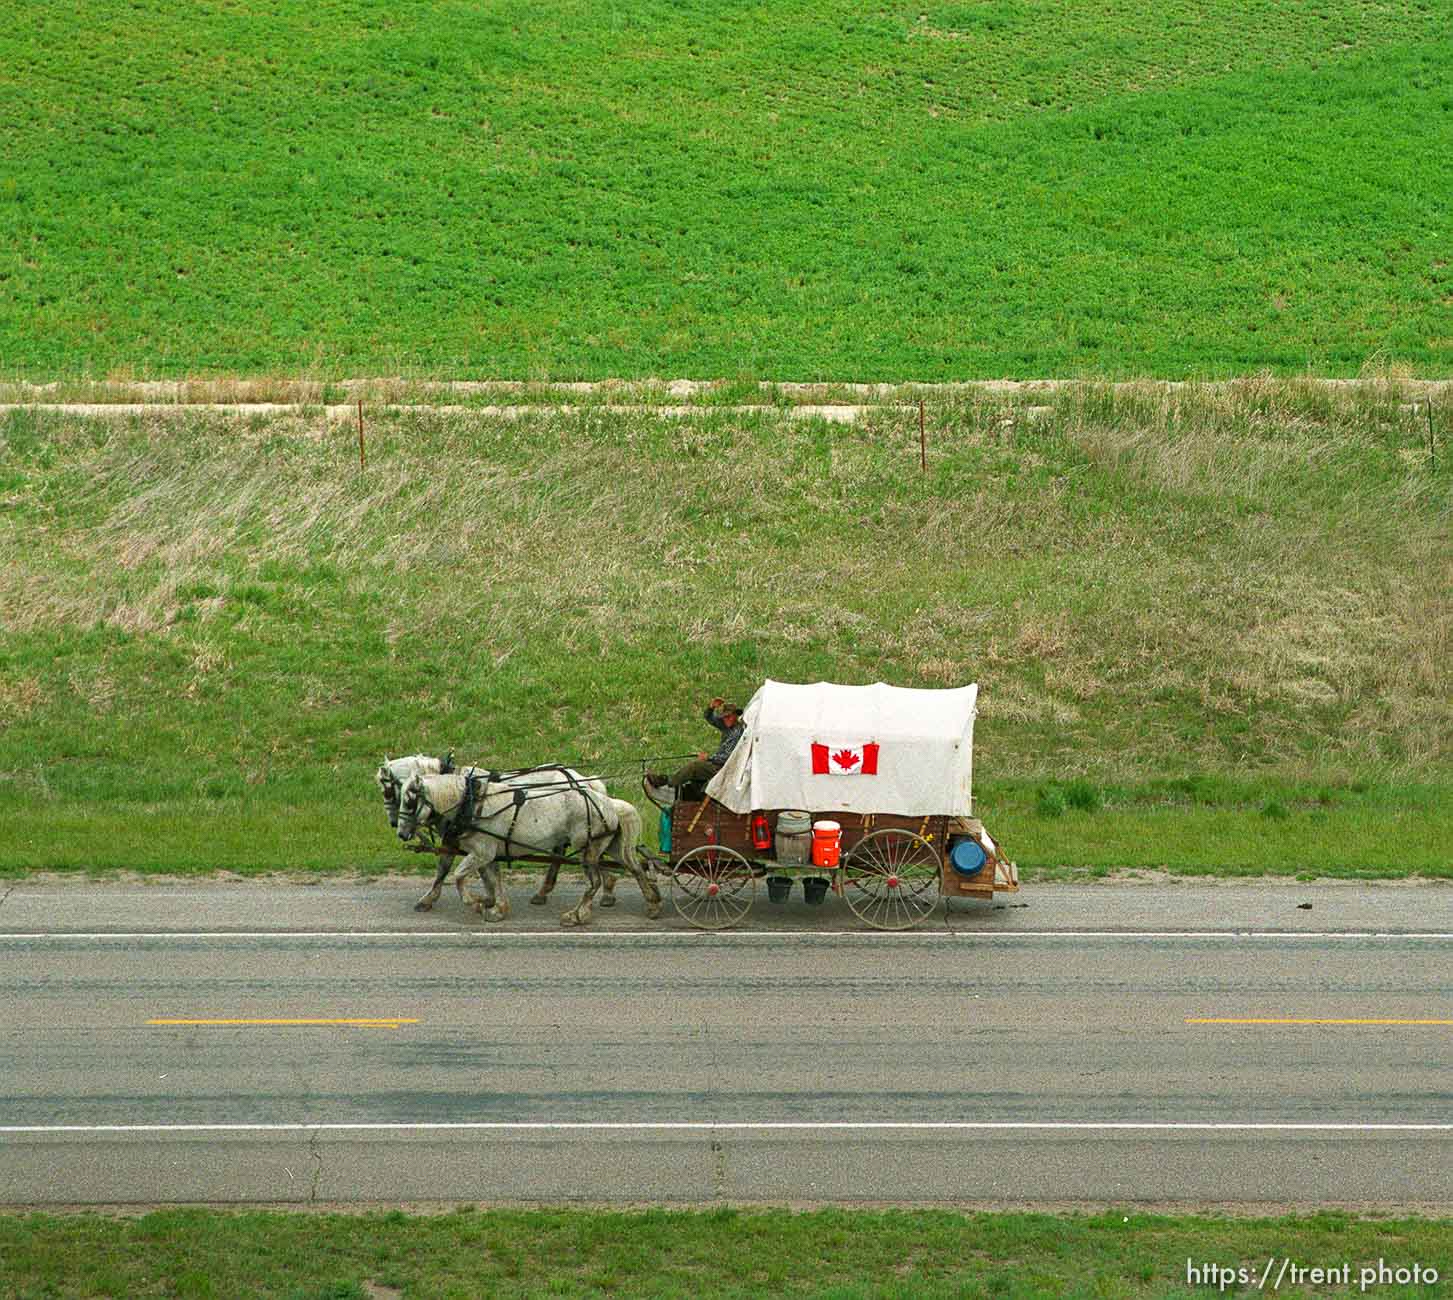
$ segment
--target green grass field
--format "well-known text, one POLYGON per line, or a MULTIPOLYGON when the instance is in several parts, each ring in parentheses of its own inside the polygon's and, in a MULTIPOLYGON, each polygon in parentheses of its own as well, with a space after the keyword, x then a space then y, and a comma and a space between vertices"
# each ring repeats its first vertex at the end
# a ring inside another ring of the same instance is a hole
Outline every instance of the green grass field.
MULTIPOLYGON (((1453 32, 1443 0, 972 0, 872 7, 841 0, 490 1, 14 0, 0 29, 0 402, 149 398, 138 380, 177 380, 170 400, 298 400, 276 415, 0 413, 0 878, 40 871, 420 871, 388 831, 371 777, 381 754, 444 749, 489 765, 576 761, 639 802, 639 758, 707 744, 699 708, 713 694, 745 698, 763 678, 982 687, 974 772, 978 810, 1031 883, 1131 869, 1189 874, 1453 878, 1453 474, 1446 384, 1433 417, 1444 450, 1429 456, 1427 391, 1409 381, 1453 373, 1453 32), (857 393, 848 383, 1031 376, 1086 381, 1055 390, 928 392, 929 470, 919 472, 916 390, 857 393), (869 403, 854 425, 792 417, 811 400, 869 403), (321 404, 365 399, 368 464, 358 467, 356 433, 321 404), (1106 386, 1108 379, 1224 378, 1226 387, 1106 386), (429 385, 467 378, 526 382, 471 392, 429 385), (647 376, 723 381, 685 394, 647 376), (480 410, 500 402, 542 408, 516 420, 480 410), (681 420, 616 405, 695 407, 681 420), (1298 377, 1375 377, 1354 390, 1298 377)), ((0 1294, 17 1299, 162 1296, 353 1300, 464 1296, 1164 1297, 1213 1294, 1186 1281, 1185 1262, 1453 1266, 1447 1222, 1321 1216, 1269 1220, 916 1212, 490 1211, 429 1216, 162 1211, 140 1217, 0 1215, 0 1294)))
POLYGON ((390 837, 370 779, 382 754, 456 749, 460 757, 500 766, 564 760, 623 777, 617 790, 640 801, 638 757, 696 750, 709 738, 698 709, 713 694, 746 697, 763 678, 982 687, 974 770, 978 809, 1030 876, 1131 867, 1230 873, 1453 876, 1453 551, 1448 544, 1453 458, 1429 461, 1424 415, 1395 384, 1343 390, 1276 380, 1212 389, 1070 387, 1032 399, 969 391, 937 395, 928 403, 929 472, 919 469, 917 412, 887 395, 854 426, 706 408, 686 419, 594 409, 519 418, 368 409, 368 467, 358 468, 356 427, 314 407, 268 416, 81 417, 22 410, 0 420, 0 868, 381 869, 410 862, 390 837))
POLYGON ((784 0, 769 7, 712 0, 467 4, 454 1, 164 4, 151 0, 16 1, 0 49, 0 377, 399 374, 568 378, 641 375, 876 379, 1019 375, 1204 376, 1255 372, 1357 374, 1372 366, 1446 375, 1453 357, 1448 231, 1453 222, 1453 34, 1437 1, 1169 0, 1151 10, 1127 0, 1011 0, 864 7, 845 0, 784 0))
POLYGON ((1083 1215, 849 1209, 808 1212, 715 1210, 608 1213, 577 1210, 483 1211, 463 1207, 446 1214, 413 1216, 397 1212, 352 1215, 164 1210, 131 1219, 97 1215, 0 1217, 0 1252, 8 1300, 176 1297, 186 1300, 228 1300, 243 1295, 281 1300, 405 1300, 537 1296, 708 1297, 737 1300, 770 1295, 857 1300, 1027 1300, 1085 1297, 1128 1300, 1251 1294, 1268 1261, 1349 1271, 1351 1285, 1286 1285, 1280 1293, 1299 1296, 1367 1294, 1385 1298, 1446 1295, 1453 1264, 1449 1222, 1429 1219, 1366 1219, 1340 1214, 1254 1219, 1158 1216, 1132 1210, 1083 1215), (1362 1270, 1379 1268, 1419 1268, 1439 1275, 1432 1287, 1374 1283, 1359 1293, 1362 1270), (1249 1271, 1254 1285, 1188 1282, 1187 1264, 1249 1271))

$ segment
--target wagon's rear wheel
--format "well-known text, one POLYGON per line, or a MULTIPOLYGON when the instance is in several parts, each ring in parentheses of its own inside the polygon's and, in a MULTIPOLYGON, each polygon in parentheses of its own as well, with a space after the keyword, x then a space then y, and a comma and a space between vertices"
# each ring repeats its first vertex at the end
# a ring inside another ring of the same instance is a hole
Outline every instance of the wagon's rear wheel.
POLYGON ((746 915, 754 899, 756 884, 752 866, 739 852, 717 845, 703 845, 691 850, 673 863, 671 869, 671 898, 678 912, 695 928, 722 929, 739 923, 746 915))
POLYGON ((922 836, 906 830, 891 828, 871 833, 858 842, 846 856, 842 868, 842 894, 853 912, 872 928, 895 930, 911 928, 926 918, 939 902, 940 852, 922 836))

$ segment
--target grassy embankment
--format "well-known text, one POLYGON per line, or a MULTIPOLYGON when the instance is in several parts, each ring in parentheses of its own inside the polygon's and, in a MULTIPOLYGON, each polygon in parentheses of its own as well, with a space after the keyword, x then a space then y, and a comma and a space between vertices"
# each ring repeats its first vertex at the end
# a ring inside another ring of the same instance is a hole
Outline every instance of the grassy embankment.
POLYGON ((167 1210, 132 1219, 96 1215, 0 1217, 0 1254, 11 1299, 170 1296, 204 1300, 242 1295, 297 1300, 538 1295, 688 1297, 819 1296, 837 1299, 1115 1297, 1122 1300, 1252 1293, 1270 1258, 1274 1279, 1284 1260, 1305 1268, 1350 1268, 1351 1286, 1283 1285, 1281 1292, 1296 1295, 1357 1294, 1363 1268, 1437 1270, 1440 1281, 1430 1287, 1375 1284, 1364 1293, 1385 1297, 1442 1295, 1453 1269, 1448 1222, 1418 1219, 1367 1220, 1332 1213, 1271 1219, 1175 1218, 1137 1213, 1067 1216, 847 1209, 806 1213, 723 1210, 696 1212, 481 1211, 463 1207, 439 1216, 407 1216, 399 1212, 345 1215, 167 1210), (1187 1263, 1250 1270, 1252 1285, 1187 1282, 1187 1263))
POLYGON ((852 0, 784 0, 765 12, 712 0, 621 7, 614 3, 457 5, 431 0, 179 6, 107 0, 58 5, 21 0, 0 39, 0 372, 12 377, 298 373, 588 377, 661 375, 932 379, 978 375, 1209 376, 1260 371, 1356 374, 1376 358, 1438 376, 1453 364, 1447 232, 1453 221, 1453 40, 1437 0, 1284 4, 1269 0, 1168 0, 1151 10, 1124 0, 863 7, 852 0))
POLYGON ((268 417, 80 418, 19 411, 0 421, 0 871, 57 867, 379 869, 401 863, 370 782, 380 754, 455 746, 461 757, 505 765, 568 758, 602 771, 631 771, 635 755, 681 753, 708 740, 696 710, 710 694, 745 695, 764 677, 937 686, 981 682, 975 785, 980 810, 1027 872, 1123 866, 1226 873, 1453 874, 1453 574, 1447 457, 1430 466, 1423 416, 1394 385, 1351 392, 1266 380, 1213 391, 1069 389, 1024 400, 971 391, 931 399, 929 473, 918 470, 916 412, 886 402, 855 427, 713 410, 685 420, 595 410, 520 419, 370 411, 368 468, 358 469, 356 431, 315 409, 268 417))

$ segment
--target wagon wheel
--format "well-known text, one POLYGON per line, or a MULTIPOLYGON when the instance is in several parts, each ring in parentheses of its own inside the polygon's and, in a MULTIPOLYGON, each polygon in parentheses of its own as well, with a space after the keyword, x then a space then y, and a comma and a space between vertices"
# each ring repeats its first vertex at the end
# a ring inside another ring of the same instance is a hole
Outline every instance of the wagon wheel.
POLYGON ((891 828, 874 832, 860 840, 844 860, 841 879, 843 896, 854 913, 874 929, 909 929, 926 918, 937 904, 941 864, 939 851, 920 835, 901 829, 891 828))
POLYGON ((672 901, 679 913, 694 927, 704 929, 722 929, 738 923, 745 917, 754 899, 756 884, 752 867, 740 853, 722 846, 709 844, 700 846, 683 855, 671 867, 672 901))

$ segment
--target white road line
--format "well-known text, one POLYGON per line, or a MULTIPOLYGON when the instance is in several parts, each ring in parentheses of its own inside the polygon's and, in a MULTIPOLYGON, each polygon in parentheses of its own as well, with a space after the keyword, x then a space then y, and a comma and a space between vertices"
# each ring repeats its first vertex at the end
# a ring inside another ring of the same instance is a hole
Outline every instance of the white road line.
POLYGON ((604 1121, 500 1122, 331 1122, 295 1123, 63 1125, 30 1125, 0 1126, 0 1134, 103 1133, 441 1131, 519 1132, 661 1131, 666 1132, 888 1131, 961 1132, 992 1131, 1133 1132, 1453 1132, 1453 1123, 1355 1123, 1199 1122, 938 1121, 872 1122, 832 1121, 757 1122, 753 1121, 613 1122, 604 1121))
POLYGON ((1146 931, 1086 930, 903 932, 825 931, 782 930, 778 931, 561 931, 525 932, 477 931, 292 931, 0 932, 0 942, 30 942, 67 940, 208 939, 313 939, 332 938, 449 940, 495 944, 532 941, 605 942, 618 939, 658 939, 721 942, 742 939, 806 940, 843 939, 868 942, 935 943, 947 940, 1014 941, 1024 939, 1216 939, 1422 940, 1453 941, 1453 932, 1222 930, 1180 930, 1146 931))

